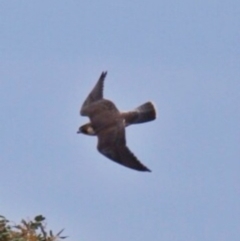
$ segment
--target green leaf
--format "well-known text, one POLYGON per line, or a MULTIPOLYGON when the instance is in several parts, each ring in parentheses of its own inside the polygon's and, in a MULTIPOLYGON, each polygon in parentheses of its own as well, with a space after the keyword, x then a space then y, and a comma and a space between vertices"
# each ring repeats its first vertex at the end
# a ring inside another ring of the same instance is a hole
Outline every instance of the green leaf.
POLYGON ((65 230, 63 229, 59 231, 56 235, 58 238, 59 236, 59 235, 65 230))
POLYGON ((34 218, 36 222, 41 222, 45 220, 45 217, 41 216, 43 215, 39 215, 34 218))
POLYGON ((27 229, 29 227, 28 223, 24 220, 21 221, 25 226, 27 229))
POLYGON ((62 236, 58 238, 63 239, 68 238, 68 236, 67 236, 62 236))
POLYGON ((52 231, 51 229, 49 233, 52 238, 54 236, 52 231))

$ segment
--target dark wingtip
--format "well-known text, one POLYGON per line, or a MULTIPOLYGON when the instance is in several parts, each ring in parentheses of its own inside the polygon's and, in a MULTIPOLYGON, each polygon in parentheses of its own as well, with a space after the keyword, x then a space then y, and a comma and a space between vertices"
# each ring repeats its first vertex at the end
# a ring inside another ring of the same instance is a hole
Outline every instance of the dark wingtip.
POLYGON ((149 169, 147 168, 143 171, 149 172, 153 172, 149 169))
POLYGON ((101 78, 105 78, 107 74, 107 71, 103 71, 100 77, 101 78))
POLYGON ((138 169, 134 168, 134 169, 139 171, 146 172, 152 172, 150 169, 143 165, 141 165, 141 167, 136 168, 138 169))

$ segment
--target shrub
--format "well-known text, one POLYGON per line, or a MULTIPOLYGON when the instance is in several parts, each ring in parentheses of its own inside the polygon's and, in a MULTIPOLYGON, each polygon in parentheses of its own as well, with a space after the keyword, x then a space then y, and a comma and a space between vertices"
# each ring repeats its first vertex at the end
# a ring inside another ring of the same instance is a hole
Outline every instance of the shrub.
POLYGON ((23 220, 19 223, 21 224, 16 225, 5 218, 4 216, 0 215, 0 241, 57 241, 61 239, 65 239, 67 237, 61 236, 63 229, 61 231, 54 235, 51 229, 48 233, 46 227, 45 219, 46 218, 41 215, 36 216, 33 221, 29 221, 23 220))

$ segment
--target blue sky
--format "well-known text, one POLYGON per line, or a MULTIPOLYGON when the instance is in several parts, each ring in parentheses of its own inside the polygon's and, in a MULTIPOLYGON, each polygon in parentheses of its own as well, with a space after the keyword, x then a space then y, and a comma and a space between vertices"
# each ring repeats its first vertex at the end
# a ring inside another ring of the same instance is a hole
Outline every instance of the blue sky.
POLYGON ((240 85, 240 29, 240 1, 173 1, 92 1, 84 2, 72 0, 64 1, 14 1, 0 2, 0 84, 1 140, 0 151, 0 213, 15 222, 41 214, 47 217, 49 228, 57 231, 64 227, 68 240, 115 241, 125 240, 212 241, 239 240, 240 206, 240 161, 239 97, 240 85), (151 123, 129 127, 127 131, 128 146, 143 163, 151 169, 153 173, 141 173, 117 165, 98 153, 96 149, 97 138, 76 134, 78 127, 89 120, 79 116, 79 108, 103 70, 108 70, 104 93, 105 97, 114 101, 120 110, 129 110, 149 100, 156 104, 159 119, 151 123))

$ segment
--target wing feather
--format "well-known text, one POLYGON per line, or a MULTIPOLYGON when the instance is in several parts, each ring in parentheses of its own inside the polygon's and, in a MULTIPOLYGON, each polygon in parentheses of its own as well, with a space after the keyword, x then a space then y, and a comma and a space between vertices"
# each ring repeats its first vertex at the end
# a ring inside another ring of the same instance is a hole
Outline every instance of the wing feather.
POLYGON ((98 133, 98 147, 97 147, 99 152, 113 161, 114 161, 124 166, 140 171, 150 171, 147 167, 142 164, 137 158, 129 149, 126 145, 125 134, 125 130, 124 125, 119 123, 118 127, 113 127, 98 133))
POLYGON ((100 76, 98 81, 94 87, 85 100, 80 110, 80 115, 85 116, 86 114, 86 110, 90 104, 103 98, 103 94, 104 80, 107 74, 107 72, 102 72, 102 74, 100 76))

